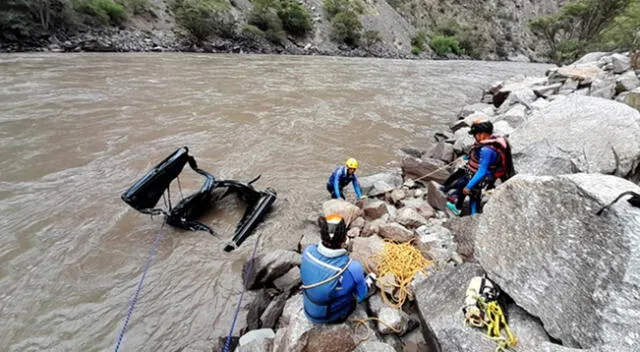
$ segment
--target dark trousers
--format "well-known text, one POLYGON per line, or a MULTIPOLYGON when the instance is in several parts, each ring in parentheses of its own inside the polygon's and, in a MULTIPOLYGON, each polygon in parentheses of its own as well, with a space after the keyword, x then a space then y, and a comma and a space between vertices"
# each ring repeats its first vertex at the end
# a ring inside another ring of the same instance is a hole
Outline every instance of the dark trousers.
MULTIPOLYGON (((456 190, 456 194, 457 198, 456 203, 456 207, 458 210, 462 210, 466 196, 463 191, 463 190, 471 179, 472 175, 466 175, 456 180, 453 188, 457 189, 456 190)), ((477 185, 471 190, 470 201, 470 214, 476 214, 478 210, 482 197, 482 190, 481 185, 477 185)))
MULTIPOLYGON (((336 199, 339 197, 335 194, 333 185, 327 184, 327 190, 330 194, 332 199, 336 199)), ((343 188, 340 188, 340 194, 342 199, 345 199, 344 195, 343 188)))

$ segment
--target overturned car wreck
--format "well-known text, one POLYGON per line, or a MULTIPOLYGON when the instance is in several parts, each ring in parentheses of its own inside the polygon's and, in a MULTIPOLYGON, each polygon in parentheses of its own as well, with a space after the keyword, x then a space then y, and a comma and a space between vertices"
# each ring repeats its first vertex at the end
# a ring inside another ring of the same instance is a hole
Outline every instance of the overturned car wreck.
POLYGON ((231 242, 224 247, 225 251, 231 251, 238 247, 251 233, 262 220, 276 199, 276 192, 268 187, 265 191, 256 191, 251 185, 261 177, 259 176, 247 183, 231 180, 216 180, 214 176, 199 168, 194 158, 188 154, 188 147, 181 147, 153 168, 125 192, 121 196, 122 200, 135 209, 142 213, 152 215, 163 215, 167 224, 182 229, 196 231, 206 231, 213 235, 217 234, 210 227, 196 220, 216 202, 232 193, 236 193, 247 205, 245 213, 237 226, 231 242), (156 208, 156 204, 165 193, 170 191, 170 183, 178 177, 187 163, 197 173, 206 178, 199 191, 182 199, 174 208, 171 204, 169 195, 168 210, 156 208), (224 192, 216 192, 225 188, 224 192))

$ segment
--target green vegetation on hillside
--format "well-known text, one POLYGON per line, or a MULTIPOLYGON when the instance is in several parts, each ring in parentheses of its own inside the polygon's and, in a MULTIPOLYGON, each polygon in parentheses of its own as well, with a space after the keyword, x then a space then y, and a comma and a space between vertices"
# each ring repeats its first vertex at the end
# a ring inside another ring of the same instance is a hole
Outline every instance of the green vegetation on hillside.
POLYGON ((331 21, 332 29, 331 36, 333 40, 339 43, 343 43, 353 47, 360 45, 363 28, 362 23, 357 16, 364 13, 365 6, 361 0, 324 0, 324 6, 331 21))
POLYGON ((590 50, 630 50, 638 47, 638 31, 640 31, 640 0, 577 0, 565 5, 558 14, 538 18, 530 22, 529 25, 533 32, 542 37, 549 48, 549 57, 558 62, 573 61, 590 50))
POLYGON ((282 43, 286 38, 286 34, 288 33, 294 36, 302 37, 311 32, 312 28, 311 16, 308 9, 294 0, 254 0, 254 6, 248 16, 248 23, 262 31, 267 39, 275 43, 282 43))
POLYGON ((13 41, 29 39, 36 39, 60 32, 73 32, 87 25, 119 25, 125 21, 130 14, 142 14, 149 10, 149 0, 3 0, 0 4, 0 39, 13 41))

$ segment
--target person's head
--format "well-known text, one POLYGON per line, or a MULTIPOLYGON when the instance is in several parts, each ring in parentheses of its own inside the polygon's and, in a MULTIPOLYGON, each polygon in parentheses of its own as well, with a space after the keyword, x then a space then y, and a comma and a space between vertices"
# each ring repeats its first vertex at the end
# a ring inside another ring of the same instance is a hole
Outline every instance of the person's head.
POLYGON ((477 142, 481 142, 492 137, 493 133, 493 125, 491 121, 485 120, 480 120, 474 122, 471 127, 469 134, 473 135, 476 141, 477 142))
POLYGON ((347 227, 345 222, 341 216, 336 214, 332 214, 325 217, 320 217, 319 221, 322 243, 325 247, 333 249, 338 249, 342 247, 346 241, 347 235, 347 227))
POLYGON ((355 173, 359 165, 356 159, 352 158, 349 158, 345 163, 346 168, 349 175, 355 173))

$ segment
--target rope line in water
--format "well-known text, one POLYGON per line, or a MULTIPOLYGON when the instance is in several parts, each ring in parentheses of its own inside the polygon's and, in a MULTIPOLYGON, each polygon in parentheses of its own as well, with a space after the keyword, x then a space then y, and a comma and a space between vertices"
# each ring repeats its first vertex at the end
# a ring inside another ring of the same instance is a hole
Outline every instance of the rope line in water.
POLYGON ((164 233, 163 229, 164 229, 165 222, 164 221, 156 237, 152 246, 149 251, 146 263, 141 277, 139 281, 135 292, 132 298, 131 298, 126 318, 122 327, 120 331, 116 345, 114 351, 118 352, 122 343, 125 334, 130 320, 134 310, 141 291, 142 291, 143 284, 151 264, 164 233))
POLYGON ((241 293, 234 315, 230 330, 225 342, 223 352, 230 352, 232 335, 236 324, 238 315, 241 307, 243 296, 246 291, 248 281, 252 274, 253 266, 255 260, 255 256, 258 245, 261 235, 261 233, 257 235, 256 241, 250 261, 247 275, 243 281, 243 287, 241 293))

